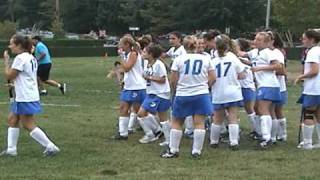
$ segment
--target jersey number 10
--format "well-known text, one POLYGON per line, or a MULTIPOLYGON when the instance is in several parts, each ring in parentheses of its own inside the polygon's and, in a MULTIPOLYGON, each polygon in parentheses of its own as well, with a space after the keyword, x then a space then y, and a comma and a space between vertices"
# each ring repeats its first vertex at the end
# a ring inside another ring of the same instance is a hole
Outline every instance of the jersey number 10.
MULTIPOLYGON (((202 60, 195 60, 191 66, 192 66, 192 75, 197 75, 201 73, 202 65, 203 64, 202 60)), ((185 70, 184 74, 189 74, 190 64, 190 60, 188 60, 184 62, 185 66, 185 70)))

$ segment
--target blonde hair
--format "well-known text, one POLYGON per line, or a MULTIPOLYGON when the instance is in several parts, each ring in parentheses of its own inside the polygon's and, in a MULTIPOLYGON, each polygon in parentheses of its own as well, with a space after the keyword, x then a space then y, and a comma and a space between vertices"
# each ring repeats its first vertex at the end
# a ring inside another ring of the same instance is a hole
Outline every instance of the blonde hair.
POLYGON ((128 36, 125 36, 120 39, 120 43, 128 44, 130 46, 131 50, 138 52, 140 51, 140 46, 133 38, 128 36))
MULTIPOLYGON (((230 39, 227 35, 223 34, 219 35, 215 37, 216 48, 218 52, 219 57, 221 57, 225 56, 226 51, 230 50, 232 45, 232 43, 230 39)), ((234 50, 236 49, 234 45, 234 50)))
POLYGON ((187 51, 191 52, 195 52, 195 51, 197 47, 197 39, 196 37, 192 35, 190 35, 186 36, 183 40, 183 45, 186 50, 187 51))
POLYGON ((265 32, 258 32, 257 35, 262 36, 263 36, 264 40, 264 42, 269 43, 272 39, 271 35, 269 33, 265 32))

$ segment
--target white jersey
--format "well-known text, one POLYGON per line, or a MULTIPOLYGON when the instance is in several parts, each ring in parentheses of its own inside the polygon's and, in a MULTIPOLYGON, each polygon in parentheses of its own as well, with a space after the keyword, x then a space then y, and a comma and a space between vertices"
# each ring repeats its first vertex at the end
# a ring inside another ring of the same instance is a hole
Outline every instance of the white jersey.
POLYGON ((213 58, 218 57, 217 55, 217 51, 215 49, 211 49, 210 52, 211 59, 215 59, 213 58))
MULTIPOLYGON (((143 77, 144 70, 148 62, 142 59, 140 54, 138 54, 136 63, 133 66, 130 70, 130 71, 124 73, 124 90, 141 90, 146 89, 146 82, 144 78, 143 77)), ((125 61, 127 62, 131 52, 125 57, 125 61)))
POLYGON ((152 81, 147 81, 147 86, 146 90, 147 94, 153 94, 165 99, 170 99, 170 87, 168 79, 167 74, 166 68, 163 62, 159 60, 156 60, 154 64, 150 66, 149 64, 145 71, 145 75, 160 77, 165 77, 166 81, 163 84, 152 81))
POLYGON ((232 53, 227 53, 226 56, 222 57, 218 57, 214 59, 213 63, 214 63, 217 80, 216 81, 212 87, 212 102, 215 104, 221 104, 231 102, 240 101, 243 99, 242 94, 241 87, 240 83, 238 79, 238 75, 239 73, 244 71, 246 67, 246 66, 242 64, 240 60, 232 53))
POLYGON ((176 95, 177 96, 192 96, 204 94, 208 94, 209 93, 208 86, 208 72, 212 70, 214 70, 214 68, 211 61, 209 57, 199 54, 191 54, 187 53, 189 54, 182 55, 176 58, 172 65, 171 70, 173 71, 177 71, 179 74, 179 79, 177 84, 176 95))
POLYGON ((172 59, 172 61, 176 60, 174 59, 181 55, 185 55, 186 54, 186 50, 185 50, 184 46, 181 45, 179 48, 172 47, 168 50, 166 54, 172 59))
MULTIPOLYGON (((285 60, 284 55, 280 50, 276 48, 276 49, 273 50, 274 56, 279 62, 279 63, 283 65, 284 68, 285 64, 285 60)), ((286 84, 285 75, 277 75, 277 78, 279 82, 280 86, 280 92, 284 92, 288 89, 286 89, 286 84)))
POLYGON ((246 67, 244 71, 246 75, 247 76, 243 79, 240 79, 239 81, 242 88, 249 88, 253 90, 255 90, 256 89, 254 81, 253 72, 251 70, 250 66, 249 66, 245 64, 242 64, 246 67))
MULTIPOLYGON (((319 73, 315 76, 311 78, 305 78, 304 81, 304 87, 303 94, 310 95, 320 95, 320 73, 318 72, 319 73)), ((320 62, 320 47, 318 46, 314 46, 316 47, 312 47, 307 53, 304 68, 304 73, 306 73, 310 72, 311 68, 311 63, 317 63, 319 66, 320 62)))
POLYGON ((13 80, 15 89, 15 96, 16 94, 15 101, 18 102, 33 102, 38 101, 40 100, 39 95, 37 80, 37 68, 38 66, 37 61, 34 56, 26 52, 25 52, 16 56, 11 67, 11 68, 16 70, 19 72, 16 78, 13 80))
MULTIPOLYGON (((263 87, 280 87, 280 85, 278 79, 277 79, 275 71, 259 71, 254 73, 256 79, 257 85, 258 88, 263 87)), ((277 59, 274 55, 273 51, 268 48, 258 51, 257 56, 257 57, 252 59, 253 67, 259 67, 268 66, 270 65, 272 61, 277 60, 277 59)))

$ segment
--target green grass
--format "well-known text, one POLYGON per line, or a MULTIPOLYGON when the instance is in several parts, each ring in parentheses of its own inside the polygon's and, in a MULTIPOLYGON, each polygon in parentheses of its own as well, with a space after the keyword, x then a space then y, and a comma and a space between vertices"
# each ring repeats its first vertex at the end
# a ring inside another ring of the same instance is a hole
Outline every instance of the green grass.
MULTIPOLYGON (((300 88, 289 86, 289 103, 284 110, 288 121, 288 130, 289 138, 287 143, 278 145, 267 151, 255 151, 255 142, 247 140, 245 136, 249 130, 245 114, 241 111, 241 127, 243 135, 239 152, 232 152, 226 146, 215 150, 210 149, 206 141, 201 160, 194 160, 190 158, 190 152, 192 141, 188 139, 183 140, 181 148, 181 156, 177 159, 161 159, 159 155, 160 149, 157 143, 144 145, 138 144, 138 139, 142 136, 142 132, 138 132, 129 138, 129 142, 116 142, 108 139, 114 132, 118 112, 115 108, 118 104, 118 88, 114 81, 105 78, 115 59, 91 58, 55 58, 51 78, 68 83, 68 95, 62 96, 58 90, 50 87, 48 96, 41 99, 43 103, 65 104, 80 105, 80 107, 60 107, 44 106, 44 112, 37 117, 38 123, 58 145, 62 151, 58 156, 51 158, 42 158, 42 149, 36 142, 31 139, 25 130, 21 132, 18 148, 19 155, 14 158, 0 158, 0 179, 45 179, 81 179, 85 180, 92 179, 162 179, 294 179, 308 180, 319 179, 318 163, 320 159, 319 150, 305 151, 296 149, 300 108, 295 102, 299 95, 300 88)), ((6 117, 8 113, 8 105, 0 104, 0 143, 2 150, 6 145, 6 117)), ((8 102, 6 87, 0 86, 0 102, 8 102)), ((299 68, 298 62, 290 61, 288 69, 292 72, 297 72, 299 68)), ((6 82, 1 75, 1 82, 6 82)))

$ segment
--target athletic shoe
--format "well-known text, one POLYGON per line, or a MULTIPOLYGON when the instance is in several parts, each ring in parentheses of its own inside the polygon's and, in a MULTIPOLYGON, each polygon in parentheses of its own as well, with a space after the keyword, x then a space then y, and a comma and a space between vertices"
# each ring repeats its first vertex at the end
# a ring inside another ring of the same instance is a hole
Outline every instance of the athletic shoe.
POLYGON ((146 135, 142 137, 139 141, 140 143, 145 144, 158 140, 157 139, 156 137, 151 137, 146 135))
POLYGON ((320 143, 315 144, 313 145, 313 149, 317 149, 320 148, 320 143))
POLYGON ((5 150, 1 152, 0 155, 1 156, 13 157, 17 156, 17 152, 15 151, 11 152, 7 152, 9 151, 5 150))
POLYGON ((44 156, 54 156, 60 152, 60 150, 57 146, 53 145, 48 145, 50 146, 47 146, 44 152, 43 151, 44 156))
POLYGON ((258 143, 258 147, 257 148, 261 150, 265 150, 269 148, 272 144, 271 140, 267 141, 266 140, 262 140, 258 143))
POLYGON ((235 145, 230 145, 229 148, 234 151, 238 151, 239 149, 239 145, 237 144, 235 145))
POLYGON ((219 147, 219 144, 217 143, 213 143, 209 145, 211 146, 210 147, 215 149, 219 147))
POLYGON ((193 159, 200 159, 201 155, 198 153, 192 153, 191 156, 193 159))
POLYGON ((253 138, 254 140, 258 140, 258 141, 262 140, 262 135, 261 135, 257 133, 253 138))
POLYGON ((48 92, 46 91, 41 91, 39 92, 40 96, 47 96, 48 94, 48 92))
POLYGON ((116 140, 128 140, 128 136, 121 136, 118 132, 117 134, 111 137, 111 139, 116 140))
POLYGON ((156 140, 164 136, 163 132, 161 130, 157 132, 156 131, 155 136, 156 140))
POLYGON ((63 95, 64 94, 66 93, 66 83, 64 83, 59 87, 59 89, 63 95))
POLYGON ((169 142, 164 141, 164 142, 159 143, 159 146, 166 147, 170 146, 169 145, 169 142))
POLYGON ((185 131, 184 133, 185 137, 190 138, 188 139, 193 139, 193 131, 185 131))
MULTIPOLYGON (((303 143, 300 148, 301 149, 308 150, 312 150, 313 149, 313 145, 309 143, 303 143)), ((301 144, 300 142, 299 146, 301 144)))
POLYGON ((304 146, 304 142, 302 141, 298 144, 297 148, 300 149, 304 146))
POLYGON ((170 150, 170 148, 166 148, 168 149, 164 152, 160 154, 160 157, 165 158, 175 158, 179 157, 179 153, 178 152, 174 153, 173 154, 170 150))

